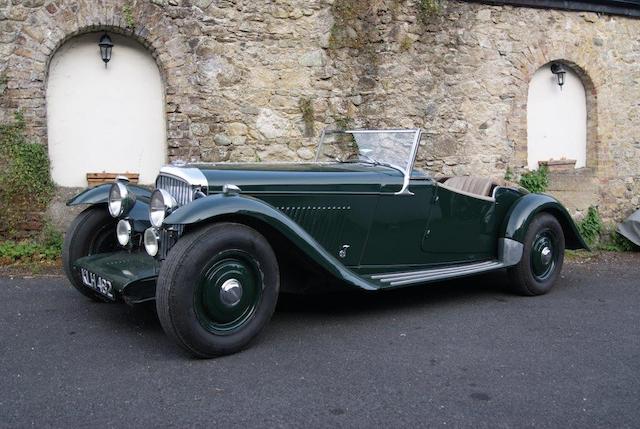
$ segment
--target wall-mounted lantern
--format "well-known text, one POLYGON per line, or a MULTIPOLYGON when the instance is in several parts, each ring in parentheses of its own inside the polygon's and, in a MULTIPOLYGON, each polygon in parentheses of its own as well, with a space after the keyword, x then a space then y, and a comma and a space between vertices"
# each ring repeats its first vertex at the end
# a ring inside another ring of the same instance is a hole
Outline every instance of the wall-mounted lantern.
POLYGON ((105 33, 100 39, 98 44, 100 48, 101 56, 105 64, 106 69, 107 65, 111 58, 111 54, 113 45, 111 38, 105 33))
POLYGON ((561 90, 565 82, 565 77, 566 71, 564 67, 559 63, 552 63, 550 67, 553 74, 556 75, 558 84, 559 85, 561 90))

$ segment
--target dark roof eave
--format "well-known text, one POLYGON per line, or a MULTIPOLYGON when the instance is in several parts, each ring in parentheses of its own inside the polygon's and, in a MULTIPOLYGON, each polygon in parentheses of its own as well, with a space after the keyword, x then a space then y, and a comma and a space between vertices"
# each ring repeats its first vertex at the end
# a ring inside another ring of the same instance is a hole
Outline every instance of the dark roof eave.
POLYGON ((527 7, 551 9, 559 9, 577 11, 583 11, 636 17, 640 17, 640 0, 603 0, 581 1, 545 0, 463 0, 468 2, 485 3, 495 5, 506 5, 527 7))

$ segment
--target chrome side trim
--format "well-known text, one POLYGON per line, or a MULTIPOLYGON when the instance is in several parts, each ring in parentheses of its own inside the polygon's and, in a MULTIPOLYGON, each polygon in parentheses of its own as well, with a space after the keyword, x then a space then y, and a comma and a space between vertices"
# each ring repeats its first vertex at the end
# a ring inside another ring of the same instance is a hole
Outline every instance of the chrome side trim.
POLYGON ((382 287, 395 287, 418 283, 423 283, 452 278, 475 274, 499 269, 505 266, 500 260, 492 260, 483 262, 460 265, 444 268, 435 268, 435 269, 395 273, 376 274, 369 276, 370 279, 377 281, 382 284, 382 287))
POLYGON ((505 266, 511 266, 515 265, 520 262, 523 254, 524 247, 523 243, 521 243, 515 240, 507 238, 500 238, 498 245, 498 256, 499 258, 505 266))
POLYGON ((499 259, 440 268, 435 268, 423 270, 389 273, 373 274, 365 277, 381 284, 382 288, 389 287, 394 287, 420 283, 424 283, 487 272, 515 265, 521 260, 523 253, 524 245, 517 241, 506 238, 500 238, 498 245, 498 253, 499 259))
POLYGON ((205 190, 208 186, 208 182, 206 178, 200 169, 196 168, 182 167, 171 166, 169 165, 161 167, 160 174, 170 175, 185 181, 191 185, 197 187, 205 187, 205 190))

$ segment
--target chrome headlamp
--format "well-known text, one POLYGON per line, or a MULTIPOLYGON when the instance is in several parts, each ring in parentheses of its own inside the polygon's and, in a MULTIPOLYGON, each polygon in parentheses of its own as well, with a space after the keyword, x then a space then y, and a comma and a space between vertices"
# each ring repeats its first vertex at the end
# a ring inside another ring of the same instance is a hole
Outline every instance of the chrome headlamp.
POLYGON ((161 227, 164 220, 168 215, 178 207, 176 200, 164 189, 157 189, 152 193, 149 208, 149 218, 152 225, 157 228, 161 227))
POLYGON ((126 184, 122 181, 119 180, 112 184, 109 194, 108 201, 108 205, 109 213, 115 218, 127 215, 135 203, 136 198, 135 194, 129 191, 126 184))

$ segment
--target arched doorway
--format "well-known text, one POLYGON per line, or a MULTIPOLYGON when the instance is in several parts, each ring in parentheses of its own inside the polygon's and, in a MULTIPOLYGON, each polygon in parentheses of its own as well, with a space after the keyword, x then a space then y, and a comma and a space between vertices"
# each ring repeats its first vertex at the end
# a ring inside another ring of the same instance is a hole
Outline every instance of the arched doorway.
POLYGON ((529 85, 527 108, 527 133, 528 137, 527 150, 527 165, 530 170, 538 169, 538 161, 569 159, 576 160, 575 168, 585 167, 587 159, 587 110, 585 88, 579 76, 568 67, 564 67, 566 71, 565 82, 562 88, 558 85, 557 77, 551 71, 549 63, 536 71, 529 85))
POLYGON ((149 184, 153 182, 161 165, 166 161, 166 131, 162 80, 155 60, 143 46, 127 37, 110 33, 114 45, 111 60, 106 68, 101 58, 98 41, 103 33, 88 33, 69 40, 57 50, 50 62, 47 86, 47 112, 48 144, 53 180, 58 186, 87 186, 86 172, 140 173, 140 183, 149 184))

